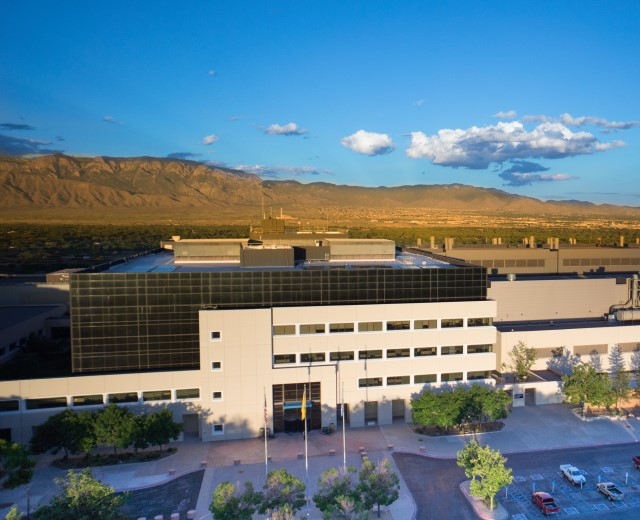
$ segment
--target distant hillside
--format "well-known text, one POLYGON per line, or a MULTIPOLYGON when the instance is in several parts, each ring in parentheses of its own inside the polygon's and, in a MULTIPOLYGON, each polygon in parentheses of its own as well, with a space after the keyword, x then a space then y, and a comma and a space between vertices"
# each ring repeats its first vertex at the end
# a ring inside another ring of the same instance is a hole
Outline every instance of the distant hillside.
POLYGON ((262 181, 258 176, 235 170, 210 167, 198 162, 144 157, 139 158, 79 157, 53 155, 31 158, 0 157, 0 218, 15 220, 121 220, 134 218, 149 221, 179 220, 187 221, 191 218, 255 223, 261 214, 261 207, 275 208, 300 218, 315 218, 323 214, 346 214, 356 208, 367 208, 370 216, 379 210, 384 213, 401 208, 424 210, 491 212, 522 214, 571 215, 593 215, 640 218, 640 209, 609 205, 596 205, 579 201, 561 202, 544 202, 537 199, 515 195, 499 190, 460 185, 424 185, 372 188, 324 183, 303 184, 295 181, 262 181))

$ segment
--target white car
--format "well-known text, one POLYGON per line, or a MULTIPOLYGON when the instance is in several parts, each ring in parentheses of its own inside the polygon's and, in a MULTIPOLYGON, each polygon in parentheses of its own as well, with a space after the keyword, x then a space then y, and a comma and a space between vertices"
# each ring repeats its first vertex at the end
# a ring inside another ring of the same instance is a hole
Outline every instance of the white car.
POLYGON ((582 485, 586 482, 586 478, 578 468, 572 465, 568 464, 560 465, 560 470, 563 476, 573 484, 576 485, 582 485))

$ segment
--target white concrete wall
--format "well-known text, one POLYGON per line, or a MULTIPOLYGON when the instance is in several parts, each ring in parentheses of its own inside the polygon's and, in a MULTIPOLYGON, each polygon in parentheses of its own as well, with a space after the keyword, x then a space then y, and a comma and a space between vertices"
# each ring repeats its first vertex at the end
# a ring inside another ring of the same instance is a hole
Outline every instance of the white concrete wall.
POLYGON ((628 289, 626 284, 616 284, 616 278, 576 279, 550 279, 546 280, 526 279, 517 279, 513 281, 492 281, 488 293, 488 298, 498 301, 496 318, 496 322, 507 321, 528 321, 582 318, 597 318, 608 312, 611 305, 623 303, 628 300, 628 289))

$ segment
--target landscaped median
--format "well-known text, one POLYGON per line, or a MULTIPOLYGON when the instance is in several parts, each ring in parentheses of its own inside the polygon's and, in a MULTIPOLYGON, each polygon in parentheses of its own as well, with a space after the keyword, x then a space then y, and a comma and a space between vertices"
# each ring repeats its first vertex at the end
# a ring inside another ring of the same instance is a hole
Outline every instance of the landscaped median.
POLYGON ((506 520, 509 516, 509 515, 505 508, 496 500, 496 506, 492 511, 481 497, 470 495, 470 480, 466 480, 460 484, 460 489, 474 509, 476 513, 480 518, 488 520, 506 520))

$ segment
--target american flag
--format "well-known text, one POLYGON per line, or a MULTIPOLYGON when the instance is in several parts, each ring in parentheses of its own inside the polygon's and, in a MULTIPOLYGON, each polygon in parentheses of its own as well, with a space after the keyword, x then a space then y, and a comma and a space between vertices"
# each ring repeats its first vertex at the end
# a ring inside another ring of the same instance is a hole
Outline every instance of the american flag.
POLYGON ((264 400, 264 421, 266 425, 268 421, 268 413, 267 404, 266 395, 265 393, 264 400))

